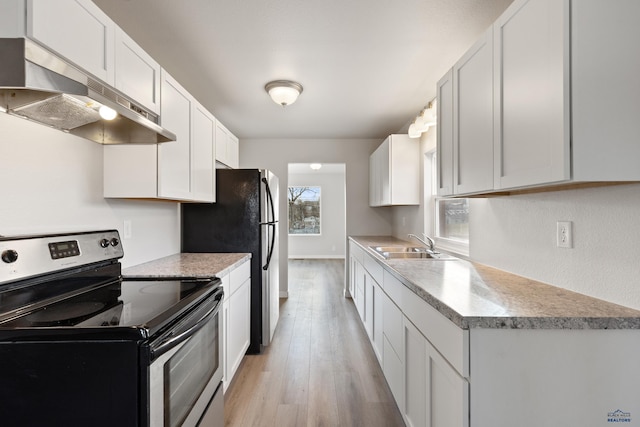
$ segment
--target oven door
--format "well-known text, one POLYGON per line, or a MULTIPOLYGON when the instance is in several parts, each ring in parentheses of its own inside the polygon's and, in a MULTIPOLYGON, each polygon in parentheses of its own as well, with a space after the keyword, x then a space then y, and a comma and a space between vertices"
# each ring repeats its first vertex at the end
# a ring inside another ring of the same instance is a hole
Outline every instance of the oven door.
POLYGON ((153 360, 149 366, 149 425, 153 427, 196 426, 216 392, 222 379, 222 318, 220 314, 223 292, 222 287, 218 291, 176 325, 174 328, 149 344, 153 360))

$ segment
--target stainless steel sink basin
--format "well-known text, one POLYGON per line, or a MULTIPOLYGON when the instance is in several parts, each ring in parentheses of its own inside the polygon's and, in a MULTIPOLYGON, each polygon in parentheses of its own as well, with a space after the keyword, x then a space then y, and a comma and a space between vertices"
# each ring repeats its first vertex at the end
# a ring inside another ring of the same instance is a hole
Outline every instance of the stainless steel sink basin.
POLYGON ((427 252, 426 248, 422 247, 415 247, 393 246, 370 246, 370 248, 379 253, 385 252, 389 252, 416 253, 425 253, 427 252))
POLYGON ((420 259, 443 260, 456 260, 459 258, 437 252, 429 252, 426 248, 422 247, 387 246, 386 246, 369 246, 377 254, 383 258, 388 260, 391 259, 420 259))

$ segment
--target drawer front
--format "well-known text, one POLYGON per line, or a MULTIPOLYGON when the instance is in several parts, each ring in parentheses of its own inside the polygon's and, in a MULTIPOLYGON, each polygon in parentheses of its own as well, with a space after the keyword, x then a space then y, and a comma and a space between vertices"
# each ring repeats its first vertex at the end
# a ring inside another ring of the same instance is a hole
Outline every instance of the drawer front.
POLYGON ((365 268, 377 283, 381 285, 383 282, 383 273, 384 269, 382 265, 378 261, 368 254, 364 253, 364 264, 365 268))
POLYGON ((362 264, 364 264, 364 260, 365 254, 364 250, 357 244, 353 242, 349 241, 349 247, 350 255, 354 257, 362 264))
POLYGON ((403 316, 400 309, 389 297, 385 295, 382 302, 383 316, 382 315, 383 331, 383 335, 384 335, 395 352, 402 360, 403 356, 403 316))
POLYGON ((410 290, 405 287, 403 291, 401 308, 405 315, 416 327, 445 359, 452 365, 461 376, 467 378, 469 377, 469 337, 468 330, 461 329, 410 290))
POLYGON ((229 295, 232 295, 246 280, 250 278, 250 261, 246 261, 235 269, 230 272, 230 278, 229 295))
POLYGON ((464 330, 458 327, 443 315, 417 295, 386 270, 384 270, 384 291, 397 305, 407 318, 420 332, 457 371, 462 377, 469 378, 469 339, 468 330, 464 330))
POLYGON ((384 270, 383 275, 383 288, 385 292, 399 307, 402 302, 403 288, 406 288, 404 284, 403 284, 390 273, 386 270, 384 270))

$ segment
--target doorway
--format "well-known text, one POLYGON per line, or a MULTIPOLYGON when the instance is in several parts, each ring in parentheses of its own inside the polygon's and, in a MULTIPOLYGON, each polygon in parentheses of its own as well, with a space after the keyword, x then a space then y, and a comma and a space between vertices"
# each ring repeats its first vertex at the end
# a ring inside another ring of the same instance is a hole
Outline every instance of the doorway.
POLYGON ((288 168, 288 188, 280 190, 287 196, 288 244, 288 259, 344 259, 346 255, 346 165, 342 163, 289 163, 288 168))

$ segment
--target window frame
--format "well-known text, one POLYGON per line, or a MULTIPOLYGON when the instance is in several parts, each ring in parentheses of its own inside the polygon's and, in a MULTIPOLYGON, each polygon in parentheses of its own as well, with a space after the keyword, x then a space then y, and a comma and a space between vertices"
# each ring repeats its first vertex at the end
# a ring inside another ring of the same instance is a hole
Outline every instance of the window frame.
MULTIPOLYGON (((437 192, 438 188, 438 169, 437 152, 433 151, 431 154, 431 171, 430 182, 431 194, 428 201, 425 198, 425 204, 429 203, 432 216, 433 237, 437 247, 447 251, 467 257, 469 254, 470 234, 469 232, 466 241, 440 236, 440 202, 444 200, 453 199, 450 197, 438 196, 437 192)), ((471 213, 471 208, 470 199, 466 198, 469 204, 469 208, 468 223, 471 213)))
POLYGON ((315 237, 322 236, 322 185, 287 185, 287 232, 288 236, 300 236, 315 237), (290 195, 289 188, 301 188, 318 189, 313 191, 317 194, 318 212, 318 233, 292 233, 290 211, 291 207, 290 198, 289 200, 290 195))

